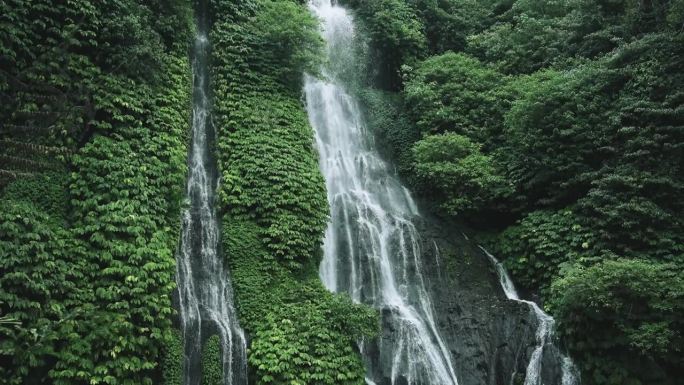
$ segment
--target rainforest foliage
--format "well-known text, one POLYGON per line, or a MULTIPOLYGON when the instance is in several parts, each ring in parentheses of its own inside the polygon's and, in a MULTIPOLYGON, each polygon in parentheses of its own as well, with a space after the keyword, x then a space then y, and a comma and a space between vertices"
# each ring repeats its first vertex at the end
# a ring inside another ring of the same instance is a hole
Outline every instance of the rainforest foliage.
POLYGON ((212 82, 214 97, 214 115, 218 141, 216 151, 222 183, 219 190, 220 209, 223 216, 223 250, 231 270, 237 307, 241 323, 251 338, 248 354, 251 376, 257 384, 336 384, 363 385, 365 370, 355 342, 361 338, 375 336, 379 327, 377 313, 366 306, 353 304, 347 296, 333 295, 323 287, 318 277, 322 237, 329 217, 325 187, 313 146, 313 131, 308 123, 301 96, 302 72, 316 73, 322 56, 318 22, 300 2, 265 0, 213 0, 211 4, 212 82))
MULTIPOLYGON (((202 6, 189 1, 83 0, 64 2, 14 0, 0 4, 1 69, 0 138, 3 150, 0 161, 0 377, 8 384, 181 384, 182 337, 172 325, 175 316, 171 305, 186 167, 191 95, 191 76, 188 57, 194 33, 193 7, 202 6)), ((302 72, 316 74, 323 56, 318 23, 301 2, 286 0, 216 0, 207 2, 211 18, 211 87, 217 140, 214 144, 221 180, 217 203, 224 220, 223 250, 232 270, 240 319, 250 336, 250 382, 261 384, 363 384, 365 371, 355 341, 378 333, 377 313, 326 291, 316 276, 328 209, 325 190, 301 96, 302 72)), ((221 351, 215 335, 203 344, 202 371, 204 384, 222 384, 221 351)))
MULTIPOLYGON (((172 327, 174 313, 171 304, 186 164, 191 82, 188 54, 194 31, 193 3, 188 1, 83 0, 60 3, 16 0, 0 4, 2 49, 0 79, 2 93, 0 139, 3 144, 0 169, 0 375, 6 383, 88 384, 181 384, 182 338, 172 327)), ((242 324, 251 335, 250 374, 260 384, 363 384, 364 370, 355 341, 378 332, 376 312, 325 291, 316 276, 328 210, 325 189, 300 95, 302 72, 316 73, 322 58, 318 23, 300 2, 264 0, 252 1, 216 0, 210 2, 212 55, 211 74, 217 139, 215 147, 221 179, 218 208, 224 217, 224 250, 234 276, 236 298, 242 324)), ((215 335, 206 341, 203 351, 203 384, 221 384, 220 349, 215 335)))
POLYGON ((185 2, 119 0, 99 1, 80 0, 65 2, 11 0, 0 3, 0 90, 3 96, 0 105, 0 189, 0 376, 6 384, 149 384, 160 379, 159 363, 167 345, 173 340, 171 296, 175 270, 174 252, 178 241, 180 204, 186 171, 187 136, 190 101, 190 73, 186 44, 192 35, 192 7, 185 2))
MULTIPOLYGON (((684 0, 347 0, 359 23, 358 46, 368 60, 346 74, 355 79, 371 125, 404 179, 441 215, 455 217, 480 232, 526 292, 536 293, 556 317, 560 336, 582 370, 584 384, 675 385, 684 375, 684 149, 684 0)), ((193 2, 182 0, 70 0, 9 0, 0 3, 0 379, 6 384, 181 384, 182 342, 171 305, 186 165, 191 96, 189 45, 194 35, 193 2)), ((364 384, 364 367, 355 341, 378 333, 377 313, 325 290, 316 276, 328 205, 301 96, 302 72, 316 74, 323 56, 318 23, 298 0, 210 0, 211 84, 216 141, 214 150, 221 177, 217 203, 223 220, 222 249, 231 270, 240 322, 250 336, 249 375, 256 384, 364 384)), ((216 335, 203 346, 203 384, 217 384, 222 375, 216 335)))
POLYGON ((369 60, 359 64, 358 92, 368 107, 369 122, 405 180, 441 215, 456 217, 481 233, 526 292, 535 292, 558 319, 559 335, 583 371, 584 383, 599 385, 616 384, 676 384, 684 373, 684 322, 680 316, 684 302, 684 204, 684 22, 684 2, 673 0, 490 0, 482 1, 428 0, 347 0, 360 23, 359 46, 369 60))

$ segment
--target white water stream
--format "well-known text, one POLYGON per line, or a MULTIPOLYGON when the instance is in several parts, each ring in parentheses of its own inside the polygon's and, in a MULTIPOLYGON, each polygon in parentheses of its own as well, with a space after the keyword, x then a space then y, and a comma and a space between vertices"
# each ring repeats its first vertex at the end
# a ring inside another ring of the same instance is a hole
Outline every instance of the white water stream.
POLYGON ((538 323, 536 334, 536 346, 533 352, 527 367, 524 385, 543 385, 542 377, 543 355, 546 353, 551 354, 555 360, 554 364, 560 364, 562 372, 562 385, 575 385, 579 384, 576 368, 569 357, 562 354, 554 344, 554 319, 539 308, 537 304, 531 301, 524 300, 520 298, 511 279, 504 267, 495 257, 482 247, 479 247, 489 258, 496 269, 500 282, 502 288, 508 299, 523 303, 527 305, 533 313, 538 323))
POLYGON ((323 68, 323 80, 307 76, 304 82, 309 120, 316 132, 316 142, 320 158, 320 167, 325 177, 332 217, 324 239, 324 257, 320 269, 320 276, 327 288, 335 292, 348 292, 354 301, 368 304, 382 310, 384 330, 377 347, 382 368, 368 371, 368 384, 378 383, 436 385, 458 385, 451 356, 435 324, 434 310, 424 282, 421 260, 421 244, 412 219, 419 215, 415 204, 407 189, 394 177, 387 164, 382 161, 374 148, 371 135, 366 131, 358 103, 345 89, 337 75, 344 62, 354 60, 352 47, 354 24, 348 12, 330 0, 310 0, 309 5, 312 12, 321 19, 330 65, 323 68))
POLYGON ((179 297, 181 325, 184 346, 183 385, 199 385, 201 380, 201 361, 202 345, 211 334, 218 334, 221 344, 224 385, 241 385, 247 383, 246 348, 244 333, 238 324, 235 312, 229 273, 218 250, 220 233, 214 205, 214 200, 218 179, 215 174, 212 159, 209 154, 210 116, 210 101, 208 97, 208 72, 207 68, 208 40, 200 24, 199 32, 195 42, 193 56, 193 101, 192 140, 189 163, 189 174, 187 182, 187 206, 182 213, 182 230, 181 243, 177 257, 177 282, 179 297))

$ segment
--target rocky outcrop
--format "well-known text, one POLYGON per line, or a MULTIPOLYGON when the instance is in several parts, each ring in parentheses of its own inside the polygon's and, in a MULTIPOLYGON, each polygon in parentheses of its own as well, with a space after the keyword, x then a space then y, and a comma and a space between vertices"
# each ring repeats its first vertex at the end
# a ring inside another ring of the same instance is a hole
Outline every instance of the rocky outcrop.
MULTIPOLYGON (((507 299, 501 288, 493 266, 480 249, 466 238, 459 225, 430 217, 415 220, 422 238, 424 276, 435 308, 436 323, 451 352, 460 385, 505 385, 523 383, 526 367, 536 343, 535 336, 537 321, 526 305, 507 299)), ((555 378, 548 384, 561 383, 559 373, 548 375, 555 378)))

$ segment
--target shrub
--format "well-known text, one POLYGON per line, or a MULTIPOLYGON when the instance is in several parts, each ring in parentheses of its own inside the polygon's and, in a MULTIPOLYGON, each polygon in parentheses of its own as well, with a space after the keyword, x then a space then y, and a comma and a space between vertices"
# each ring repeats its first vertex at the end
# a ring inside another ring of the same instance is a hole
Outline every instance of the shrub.
POLYGON ((535 290, 540 289, 544 292, 548 289, 563 265, 576 262, 581 258, 588 259, 596 248, 596 241, 590 227, 584 225, 582 219, 575 214, 569 208, 557 212, 544 210, 531 212, 514 225, 507 228, 500 236, 494 246, 497 254, 505 258, 505 265, 513 276, 516 283, 529 290, 535 290))
POLYGON ((684 323, 680 316, 684 310, 684 275, 681 268, 673 264, 636 260, 619 259, 604 261, 587 268, 579 266, 569 269, 552 284, 550 305, 559 323, 559 330, 573 355, 577 357, 586 381, 601 384, 675 384, 677 376, 684 364, 681 353, 684 348, 684 323))
POLYGON ((483 208, 494 200, 506 195, 508 187, 493 165, 491 158, 480 153, 480 146, 472 142, 466 137, 451 133, 429 136, 413 145, 415 181, 421 188, 434 194, 440 203, 440 207, 444 209, 449 215, 472 212, 483 208))

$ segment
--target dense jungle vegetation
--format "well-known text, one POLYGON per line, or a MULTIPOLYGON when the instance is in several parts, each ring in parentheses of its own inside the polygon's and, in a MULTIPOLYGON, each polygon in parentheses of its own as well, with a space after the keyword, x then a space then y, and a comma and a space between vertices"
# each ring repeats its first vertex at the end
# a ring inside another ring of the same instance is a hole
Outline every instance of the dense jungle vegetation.
MULTIPOLYGON (((367 108, 369 123, 402 177, 439 215, 463 221, 505 263, 517 284, 554 314, 562 341, 582 370, 585 385, 674 385, 684 378, 684 77, 684 0, 346 0, 359 22, 359 49, 368 60, 350 75, 367 108)), ((182 345, 172 300, 190 127, 192 77, 188 55, 194 33, 193 2, 186 0, 5 0, 0 5, 0 384, 180 384, 182 345)), ((378 333, 377 313, 325 290, 316 276, 328 207, 301 95, 302 72, 316 73, 322 58, 318 23, 299 0, 210 0, 215 149, 222 182, 217 203, 223 219, 222 249, 230 266, 240 321, 250 336, 249 373, 256 384, 363 384, 364 370, 355 341, 378 333)), ((204 385, 219 385, 221 380, 218 340, 211 337, 204 348, 204 385)))
POLYGON ((355 80, 368 108, 369 121, 405 180, 432 204, 432 212, 459 219, 479 234, 479 238, 503 260, 518 285, 541 302, 556 317, 562 341, 581 367, 585 384, 680 384, 684 369, 684 207, 681 198, 684 193, 684 2, 675 0, 382 0, 372 1, 348 0, 362 26, 360 49, 369 59, 355 80))
POLYGON ((13 0, 0 2, 0 88, 2 99, 0 106, 0 189, 0 382, 7 384, 151 384, 167 344, 173 340, 171 292, 174 286, 176 250, 186 165, 191 82, 187 43, 193 34, 192 5, 183 1, 99 1, 79 0, 66 2, 13 0))
MULTIPOLYGON (((191 109, 191 75, 189 54, 195 30, 193 1, 82 0, 65 2, 12 0, 0 3, 0 91, 0 142, 0 382, 10 384, 181 384, 182 342, 172 301, 183 189, 185 184, 191 109)), ((302 72, 318 69, 323 45, 316 21, 301 2, 265 0, 216 0, 207 2, 212 16, 212 90, 215 95, 214 121, 217 131, 216 151, 222 181, 218 207, 224 218, 223 250, 229 258, 240 319, 251 338, 250 375, 258 384, 362 384, 365 370, 355 344, 359 337, 377 334, 378 322, 375 312, 326 291, 316 276, 328 209, 324 186, 312 145, 313 139, 301 98, 302 72)), ((212 336, 203 347, 203 385, 223 384, 218 338, 212 336)))
POLYGON ((216 147, 222 182, 219 193, 220 210, 223 215, 223 248, 231 269, 238 310, 242 325, 251 338, 248 360, 257 384, 364 384, 365 369, 355 343, 362 337, 372 337, 378 332, 379 324, 376 312, 364 306, 353 304, 348 296, 333 295, 324 288, 318 277, 322 240, 328 217, 328 207, 324 181, 318 167, 318 158, 313 147, 313 131, 309 125, 301 96, 304 71, 316 73, 321 62, 323 43, 320 37, 318 22, 300 2, 268 0, 214 0, 210 13, 214 18, 210 38, 213 48, 212 74, 218 143, 216 147))

